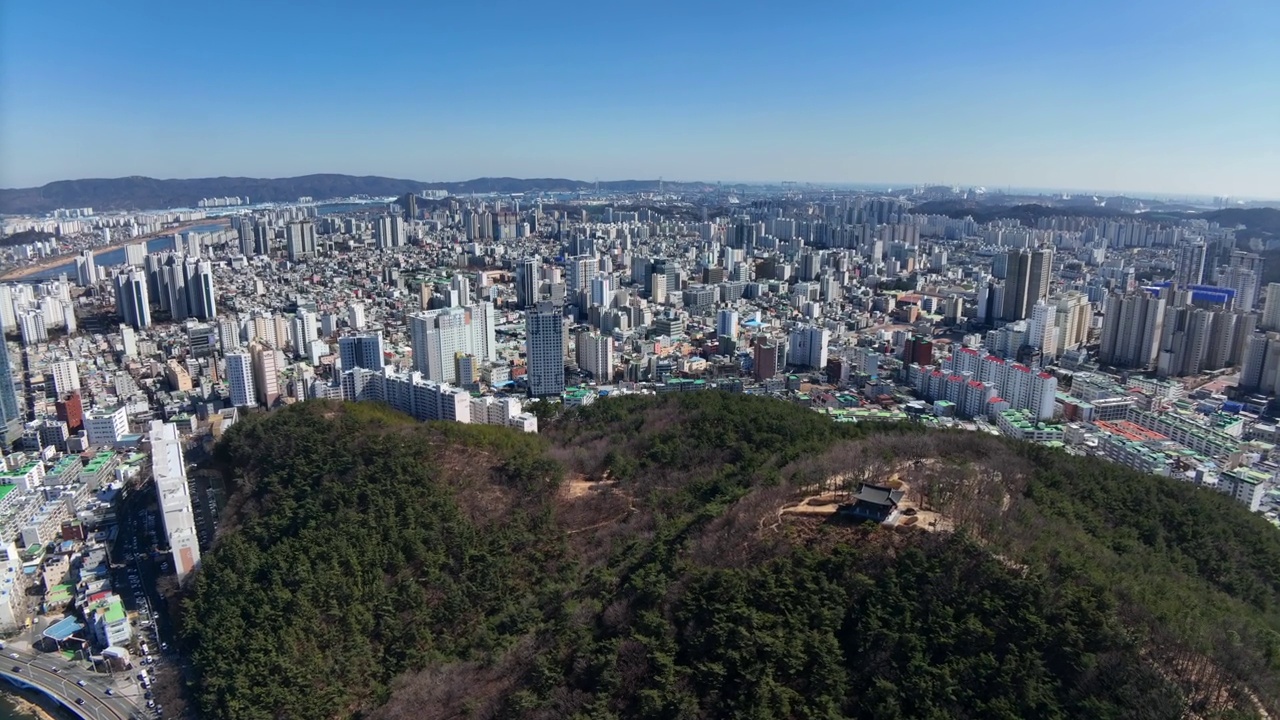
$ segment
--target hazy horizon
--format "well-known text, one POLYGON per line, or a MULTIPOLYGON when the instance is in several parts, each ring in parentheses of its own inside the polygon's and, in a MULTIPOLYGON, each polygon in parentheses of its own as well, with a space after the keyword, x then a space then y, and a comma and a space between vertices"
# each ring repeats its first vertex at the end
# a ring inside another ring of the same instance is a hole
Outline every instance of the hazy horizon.
POLYGON ((1093 0, 1053 8, 1007 0, 961 5, 929 1, 908 7, 855 3, 810 13, 709 3, 654 2, 637 10, 561 1, 432 7, 288 7, 231 0, 212 15, 199 6, 69 2, 3 5, 0 19, 0 188, 36 187, 55 180, 112 177, 285 177, 327 172, 433 181, 474 177, 703 178, 708 182, 758 182, 761 177, 825 184, 878 184, 883 177, 921 178, 911 184, 1071 189, 1167 196, 1280 198, 1280 51, 1280 7, 1271 0, 1229 0, 1216 4, 1138 0, 1120 5, 1093 0))
MULTIPOLYGON (((583 178, 565 177, 543 174, 519 177, 495 175, 437 179, 397 177, 376 173, 358 175, 320 171, 301 175, 257 176, 236 175, 177 177, 127 176, 71 178, 60 178, 37 186, 0 188, 8 191, 39 188, 51 183, 120 180, 139 177, 162 181, 210 180, 224 178, 243 178, 249 180, 279 180, 318 175, 343 175, 355 177, 376 177, 428 184, 460 183, 484 179, 503 179, 526 180, 555 179, 589 183, 634 182, 662 182, 680 184, 721 184, 753 187, 776 186, 785 183, 835 189, 890 189, 894 191, 907 188, 945 186, 965 191, 981 188, 988 194, 1033 195, 1063 194, 1067 195, 1120 196, 1141 199, 1179 201, 1212 201, 1222 195, 1107 188, 1071 188, 1027 187, 976 183, 972 184, 925 181, 908 182, 844 181, 819 181, 784 179, 716 180, 661 177, 615 177, 583 178)), ((1280 197, 1248 196, 1229 196, 1231 200, 1245 202, 1280 202, 1280 197)))

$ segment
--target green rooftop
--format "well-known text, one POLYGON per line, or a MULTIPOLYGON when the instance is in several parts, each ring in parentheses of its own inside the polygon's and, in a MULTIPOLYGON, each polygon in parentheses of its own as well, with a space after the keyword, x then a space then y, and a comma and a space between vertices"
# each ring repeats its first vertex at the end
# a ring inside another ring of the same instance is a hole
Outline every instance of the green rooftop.
POLYGON ((5 484, 0 486, 0 502, 2 502, 6 497, 17 489, 17 486, 13 484, 5 484))
POLYGON ((114 460, 116 454, 109 452, 100 452, 94 456, 92 460, 86 465, 84 471, 91 474, 95 474, 101 472, 103 468, 114 460))
POLYGON ((127 618, 125 610, 119 597, 115 596, 105 608, 105 612, 104 619, 108 624, 112 624, 125 621, 127 618))
POLYGON ((23 477, 34 470, 39 464, 38 462, 29 462, 20 469, 10 471, 0 472, 0 477, 11 477, 15 478, 19 477, 23 477))
POLYGON ((1238 467, 1224 474, 1233 477, 1247 483, 1255 485, 1265 482, 1271 478, 1269 474, 1245 467, 1238 467))
POLYGON ((81 466, 79 457, 74 455, 68 455, 59 460, 50 472, 51 475, 60 475, 72 469, 78 470, 81 466))

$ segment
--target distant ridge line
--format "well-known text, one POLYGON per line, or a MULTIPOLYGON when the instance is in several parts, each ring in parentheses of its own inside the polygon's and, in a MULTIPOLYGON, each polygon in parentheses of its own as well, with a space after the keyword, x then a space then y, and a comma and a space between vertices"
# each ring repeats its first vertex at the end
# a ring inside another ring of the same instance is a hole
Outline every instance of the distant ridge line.
MULTIPOLYGON (((340 174, 313 174, 286 178, 217 177, 184 179, 160 179, 138 176, 53 181, 39 187, 0 190, 0 214, 46 213, 58 208, 91 207, 101 210, 151 210, 178 207, 195 207, 201 198, 247 196, 251 203, 270 202, 289 202, 308 196, 323 199, 361 195, 376 196, 395 196, 426 190, 443 190, 453 194, 579 191, 592 189, 597 183, 563 178, 535 178, 485 177, 462 181, 431 182, 375 176, 359 176, 340 174)), ((662 182, 656 178, 651 180, 620 180, 599 182, 600 189, 619 191, 657 190, 661 182, 668 189, 709 186, 705 183, 662 182)))

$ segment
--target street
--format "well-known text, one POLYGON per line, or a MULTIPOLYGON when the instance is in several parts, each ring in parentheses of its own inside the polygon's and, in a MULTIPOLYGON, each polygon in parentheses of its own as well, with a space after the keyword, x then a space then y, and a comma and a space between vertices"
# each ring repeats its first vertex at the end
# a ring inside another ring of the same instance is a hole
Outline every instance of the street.
POLYGON ((5 642, 0 665, 0 675, 43 690, 63 702, 71 709, 87 718, 117 718, 127 720, 145 717, 145 693, 133 671, 96 672, 80 661, 67 660, 60 652, 41 652, 32 648, 29 634, 5 642))
POLYGON ((150 690, 159 709, 162 703, 173 703, 181 693, 172 685, 182 674, 174 647, 174 634, 167 598, 159 591, 160 583, 173 583, 168 555, 157 551, 157 544, 163 535, 162 521, 158 513, 154 483, 148 476, 131 486, 118 503, 119 530, 111 554, 113 573, 112 582, 128 610, 134 617, 135 647, 145 645, 151 656, 135 660, 135 665, 143 664, 152 676, 150 690))

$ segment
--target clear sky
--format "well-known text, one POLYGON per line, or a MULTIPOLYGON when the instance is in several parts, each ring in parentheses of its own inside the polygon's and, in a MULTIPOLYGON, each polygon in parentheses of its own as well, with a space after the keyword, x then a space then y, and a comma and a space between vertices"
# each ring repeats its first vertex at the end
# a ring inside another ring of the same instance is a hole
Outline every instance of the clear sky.
POLYGON ((0 187, 15 187, 81 177, 240 175, 274 177, 329 171, 443 181, 492 176, 697 180, 936 183, 1280 197, 1280 0, 924 0, 567 2, 563 1, 393 2, 0 0, 0 187))

